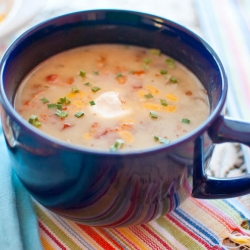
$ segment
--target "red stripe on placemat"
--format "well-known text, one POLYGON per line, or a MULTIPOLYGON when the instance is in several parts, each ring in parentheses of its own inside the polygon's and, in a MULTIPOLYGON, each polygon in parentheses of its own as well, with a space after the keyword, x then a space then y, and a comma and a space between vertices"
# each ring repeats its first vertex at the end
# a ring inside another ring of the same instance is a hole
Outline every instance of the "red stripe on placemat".
POLYGON ((104 249, 107 250, 115 250, 115 248, 108 243, 105 239, 98 234, 95 230, 88 226, 86 226, 79 224, 76 223, 77 227, 78 226, 86 233, 97 243, 104 249))
POLYGON ((110 236, 106 231, 101 228, 97 228, 98 231, 102 234, 108 239, 119 249, 123 250, 124 248, 120 245, 116 242, 118 241, 116 241, 111 237, 110 236))
POLYGON ((176 225, 180 228, 185 232, 191 236, 191 237, 199 242, 204 246, 208 248, 206 249, 211 249, 211 245, 209 244, 193 232, 186 227, 173 217, 172 218, 171 214, 167 214, 166 217, 168 219, 175 223, 175 225, 176 225))
POLYGON ((63 250, 67 250, 67 248, 60 243, 53 235, 54 234, 50 233, 48 229, 39 221, 38 222, 39 226, 49 237, 50 238, 54 241, 53 242, 63 250))
POLYGON ((145 230, 153 237, 164 246, 164 249, 167 249, 171 250, 171 247, 156 234, 145 225, 144 224, 140 226, 145 230))

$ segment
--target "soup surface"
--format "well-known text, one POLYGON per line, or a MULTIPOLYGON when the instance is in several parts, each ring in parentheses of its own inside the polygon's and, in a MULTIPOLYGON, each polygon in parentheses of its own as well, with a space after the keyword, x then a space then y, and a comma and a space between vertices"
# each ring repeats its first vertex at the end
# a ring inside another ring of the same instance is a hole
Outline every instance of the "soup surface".
POLYGON ((108 45, 92 45, 69 50, 51 57, 36 67, 22 82, 17 92, 15 100, 15 107, 22 117, 43 132, 69 143, 75 144, 90 148, 99 148, 112 151, 149 148, 162 144, 168 144, 172 141, 190 132, 202 123, 209 116, 209 107, 207 94, 204 88, 197 78, 185 67, 157 50, 125 45, 108 45))

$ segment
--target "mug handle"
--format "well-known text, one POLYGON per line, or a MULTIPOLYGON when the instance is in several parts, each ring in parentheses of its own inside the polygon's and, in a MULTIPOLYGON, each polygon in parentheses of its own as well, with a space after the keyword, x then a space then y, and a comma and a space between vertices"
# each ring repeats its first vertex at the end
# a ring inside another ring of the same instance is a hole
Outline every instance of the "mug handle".
MULTIPOLYGON (((204 148, 203 137, 201 136, 196 139, 194 148, 195 152, 194 158, 193 179, 193 186, 192 195, 194 198, 205 199, 216 199, 231 198, 245 195, 250 193, 250 173, 243 176, 231 178, 216 178, 206 175, 205 170, 204 148)), ((231 142, 236 142, 245 144, 250 146, 250 123, 234 120, 234 119, 222 116, 219 116, 213 125, 209 129, 208 133, 210 137, 214 143, 231 142)))

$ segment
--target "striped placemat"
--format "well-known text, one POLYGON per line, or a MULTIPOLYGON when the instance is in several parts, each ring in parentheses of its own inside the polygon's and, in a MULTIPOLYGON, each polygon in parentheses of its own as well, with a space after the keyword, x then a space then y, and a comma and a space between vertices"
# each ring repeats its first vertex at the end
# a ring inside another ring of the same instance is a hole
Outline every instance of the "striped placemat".
MULTIPOLYGON (((242 228, 241 225, 247 227, 250 216, 250 212, 237 199, 223 200, 213 200, 207 201, 190 198, 175 211, 170 214, 149 223, 143 225, 124 228, 113 229, 101 228, 93 228, 68 221, 52 213, 35 203, 35 209, 37 213, 41 238, 42 243, 45 249, 226 249, 226 239, 230 239, 243 245, 250 248, 250 241, 248 235, 249 231, 242 228)), ((229 82, 229 89, 227 105, 229 114, 235 117, 250 120, 249 112, 250 102, 250 77, 249 73, 250 57, 250 2, 247 0, 194 0, 197 15, 204 37, 212 46, 221 58, 228 76, 229 82)), ((246 149, 246 160, 248 163, 248 149, 246 149)))
POLYGON ((171 213, 154 221, 142 225, 123 228, 102 228, 85 226, 67 220, 47 210, 35 202, 35 210, 38 216, 38 221, 40 233, 41 241, 45 249, 49 250, 54 249, 114 249, 182 249, 227 249, 224 245, 225 239, 230 238, 239 242, 239 239, 245 241, 246 236, 248 240, 248 231, 243 229, 241 226, 250 217, 250 213, 237 199, 221 200, 213 200, 207 201, 190 198, 186 201, 177 209, 171 213), (236 231, 240 237, 236 236, 236 231))

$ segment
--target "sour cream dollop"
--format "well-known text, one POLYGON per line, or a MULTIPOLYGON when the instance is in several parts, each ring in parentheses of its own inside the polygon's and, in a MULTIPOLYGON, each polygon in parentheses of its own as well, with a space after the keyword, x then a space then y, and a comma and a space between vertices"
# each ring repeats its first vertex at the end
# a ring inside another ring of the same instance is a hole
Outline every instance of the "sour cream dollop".
POLYGON ((96 105, 91 106, 92 112, 105 118, 112 118, 126 115, 132 112, 132 110, 130 109, 124 109, 123 105, 120 99, 119 98, 119 93, 117 92, 109 91, 102 94, 96 99, 94 100, 95 104, 96 105))

